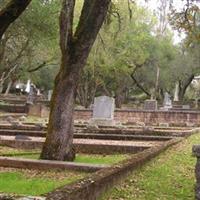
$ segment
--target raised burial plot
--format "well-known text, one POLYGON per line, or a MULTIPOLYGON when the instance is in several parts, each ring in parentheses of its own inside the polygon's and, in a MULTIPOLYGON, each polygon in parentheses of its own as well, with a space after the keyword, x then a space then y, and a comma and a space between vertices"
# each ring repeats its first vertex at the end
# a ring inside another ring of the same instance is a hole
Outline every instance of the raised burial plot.
MULTIPOLYGON (((27 168, 36 170, 41 169, 60 169, 69 171, 76 170, 82 173, 91 172, 84 179, 77 182, 68 184, 60 189, 50 192, 47 199, 60 199, 56 197, 61 195, 62 199, 80 199, 82 200, 95 199, 103 192, 119 179, 124 177, 129 171, 135 169, 148 160, 154 157, 169 146, 181 141, 180 137, 174 138, 172 133, 175 131, 181 135, 188 135, 193 133, 195 131, 189 130, 173 130, 164 129, 166 134, 153 134, 155 128, 146 130, 136 127, 122 128, 122 129, 111 127, 100 128, 92 131, 86 127, 76 128, 75 138, 73 142, 78 152, 77 159, 75 162, 63 162, 38 160, 40 149, 44 141, 45 132, 45 128, 39 129, 33 126, 26 126, 25 131, 20 125, 14 129, 4 125, 3 130, 0 130, 0 144, 12 147, 17 147, 17 149, 2 147, 0 162, 0 166, 7 167, 23 168, 27 168), (30 150, 19 150, 23 148, 27 148, 30 150), (187 134, 182 134, 183 131, 186 131, 187 134), (39 132, 40 137, 37 136, 39 132)), ((156 130, 161 132, 163 130, 156 130)))
POLYGON ((2 146, 0 146, 0 191, 6 193, 12 193, 24 195, 42 195, 60 186, 69 184, 82 178, 89 175, 89 173, 97 171, 103 169, 108 168, 112 165, 119 162, 129 158, 131 155, 97 155, 77 154, 76 160, 72 163, 73 162, 68 162, 48 161, 38 160, 40 152, 39 150, 25 150, 13 148, 2 146))

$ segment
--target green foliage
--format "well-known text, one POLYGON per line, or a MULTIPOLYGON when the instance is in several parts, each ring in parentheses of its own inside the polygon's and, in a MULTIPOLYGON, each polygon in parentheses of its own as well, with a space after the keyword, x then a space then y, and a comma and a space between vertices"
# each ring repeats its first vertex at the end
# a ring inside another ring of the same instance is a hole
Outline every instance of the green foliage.
POLYGON ((187 34, 187 43, 189 44, 194 42, 196 43, 200 43, 200 9, 198 0, 183 0, 183 6, 181 10, 178 10, 172 7, 171 10, 169 17, 172 27, 180 32, 183 31, 187 34))
POLYGON ((150 50, 151 44, 154 40, 154 36, 151 33, 156 23, 155 18, 145 9, 138 7, 134 4, 131 4, 132 14, 130 18, 127 7, 127 2, 117 2, 112 4, 112 8, 102 29, 93 48, 88 60, 87 66, 84 70, 80 82, 79 93, 89 85, 92 88, 96 90, 94 94, 99 95, 104 94, 115 97, 124 95, 132 86, 132 81, 130 76, 136 66, 144 63, 149 58, 151 53, 150 50))
POLYGON ((31 78, 35 81, 36 80, 36 84, 47 89, 51 88, 53 84, 46 85, 50 82, 53 83, 54 78, 56 69, 51 70, 42 70, 43 73, 38 77, 38 73, 29 73, 28 70, 35 68, 39 65, 44 62, 46 63, 45 67, 51 66, 55 61, 57 65, 54 64, 55 69, 59 64, 58 60, 60 56, 58 43, 59 39, 59 35, 58 33, 59 29, 59 25, 58 21, 60 8, 60 2, 56 1, 49 1, 49 2, 37 0, 33 0, 31 4, 21 16, 13 23, 5 34, 6 41, 4 55, 0 65, 0 69, 1 73, 8 71, 14 66, 17 65, 16 69, 15 69, 11 75, 11 79, 15 80, 19 79, 24 80, 31 78), (44 83, 44 77, 50 79, 44 83))

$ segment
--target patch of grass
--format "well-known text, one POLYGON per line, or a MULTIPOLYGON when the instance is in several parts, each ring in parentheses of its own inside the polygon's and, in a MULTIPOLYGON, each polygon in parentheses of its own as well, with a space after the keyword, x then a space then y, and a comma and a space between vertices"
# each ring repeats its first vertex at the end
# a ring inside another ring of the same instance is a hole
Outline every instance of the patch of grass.
POLYGON ((15 172, 1 172, 0 175, 0 192, 7 193, 11 193, 29 195, 41 195, 51 191, 58 187, 63 185, 68 184, 78 179, 82 178, 83 177, 77 174, 74 174, 74 177, 71 172, 69 176, 68 174, 67 176, 68 172, 66 172, 66 176, 65 178, 60 180, 58 179, 51 180, 50 178, 37 177, 33 177, 25 176, 23 172, 19 172, 13 171, 15 172))
POLYGON ((38 152, 38 153, 40 152, 39 148, 38 150, 26 150, 13 148, 4 146, 0 146, 0 156, 4 155, 13 156, 21 154, 30 154, 38 152))
POLYGON ((77 154, 76 157, 75 162, 83 163, 98 164, 114 164, 128 158, 128 155, 126 154, 107 155, 98 155, 90 154, 92 155, 86 154, 77 154))
POLYGON ((101 199, 105 200, 131 200, 135 199, 140 200, 194 200, 194 186, 195 182, 194 171, 196 161, 196 157, 192 157, 192 145, 200 143, 200 133, 192 136, 180 143, 172 147, 150 162, 145 165, 141 168, 135 171, 124 181, 120 185, 115 187, 101 199))
MULTIPOLYGON (((90 154, 76 154, 76 157, 75 162, 81 163, 98 164, 114 164, 119 162, 129 157, 129 154, 116 154, 112 155, 90 154)), ((39 159, 40 154, 40 150, 26 150, 13 148, 2 146, 0 146, 0 157, 1 155, 6 156, 17 157, 31 159, 39 159)))
POLYGON ((25 123, 47 123, 48 122, 48 118, 43 118, 45 117, 41 118, 43 117, 29 116, 28 116, 25 121, 25 123))
MULTIPOLYGON (((127 154, 106 155, 92 154, 91 155, 87 154, 77 154, 74 162, 79 163, 97 164, 114 164, 123 160, 129 157, 128 156, 127 154)), ((40 154, 34 153, 36 154, 29 154, 19 155, 18 157, 34 159, 38 159, 40 154)), ((14 156, 17 156, 17 154, 14 154, 14 156)))

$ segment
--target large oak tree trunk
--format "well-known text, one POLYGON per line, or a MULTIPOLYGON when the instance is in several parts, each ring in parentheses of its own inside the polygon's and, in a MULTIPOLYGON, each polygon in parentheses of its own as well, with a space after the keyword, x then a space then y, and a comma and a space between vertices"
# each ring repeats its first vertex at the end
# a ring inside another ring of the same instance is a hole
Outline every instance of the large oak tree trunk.
MULTIPOLYGON (((77 86, 78 73, 74 72, 70 73, 65 76, 65 72, 61 71, 57 77, 54 90, 51 101, 51 110, 49 118, 48 132, 44 147, 41 156, 43 159, 60 160, 73 160, 74 156, 72 152, 73 128, 73 117, 75 97, 76 86, 77 86)), ((63 65, 68 65, 68 63, 63 63, 63 65)))
POLYGON ((73 20, 75 0, 63 0, 63 3, 60 18, 60 45, 62 54, 61 67, 55 81, 55 85, 51 101, 51 108, 49 120, 48 130, 45 143, 40 157, 43 159, 58 160, 71 160, 74 158, 72 153, 73 127, 73 116, 75 96, 80 72, 85 65, 92 46, 106 16, 110 0, 85 0, 83 6, 78 26, 74 34, 73 33, 73 20))
POLYGON ((1 40, 4 33, 10 25, 12 23, 20 16, 29 4, 32 1, 30 0, 10 0, 10 2, 1 10, 0 11, 0 40, 1 40))

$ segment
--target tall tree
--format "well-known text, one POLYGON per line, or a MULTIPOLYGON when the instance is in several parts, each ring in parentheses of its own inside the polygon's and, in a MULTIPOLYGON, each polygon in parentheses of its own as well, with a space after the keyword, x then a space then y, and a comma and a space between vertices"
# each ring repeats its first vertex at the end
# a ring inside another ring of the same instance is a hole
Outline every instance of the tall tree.
POLYGON ((1 10, 0 11, 0 40, 1 40, 4 33, 10 25, 12 23, 20 16, 29 4, 32 1, 30 0, 12 0, 1 10))
POLYGON ((78 24, 74 33, 73 30, 73 19, 75 3, 75 0, 64 0, 62 6, 60 17, 60 44, 62 56, 60 69, 55 80, 55 84, 51 102, 51 110, 50 112, 48 130, 46 140, 41 155, 41 159, 60 160, 67 160, 71 159, 73 132, 73 116, 75 96, 77 86, 80 72, 85 65, 92 46, 101 27, 106 16, 110 1, 111 0, 85 0, 82 9, 78 24))

